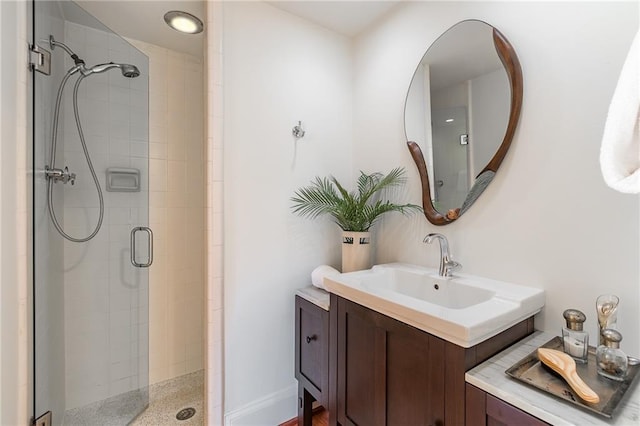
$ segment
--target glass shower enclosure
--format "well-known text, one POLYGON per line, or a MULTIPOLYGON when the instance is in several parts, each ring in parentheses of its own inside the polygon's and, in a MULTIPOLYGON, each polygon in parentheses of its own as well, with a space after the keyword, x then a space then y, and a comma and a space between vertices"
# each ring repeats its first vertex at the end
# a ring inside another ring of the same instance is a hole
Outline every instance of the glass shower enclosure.
POLYGON ((73 2, 65 0, 45 1, 34 0, 32 14, 33 93, 33 195, 32 204, 34 331, 34 418, 52 412, 52 424, 129 424, 148 404, 148 267, 152 261, 152 234, 148 226, 148 58, 73 2))

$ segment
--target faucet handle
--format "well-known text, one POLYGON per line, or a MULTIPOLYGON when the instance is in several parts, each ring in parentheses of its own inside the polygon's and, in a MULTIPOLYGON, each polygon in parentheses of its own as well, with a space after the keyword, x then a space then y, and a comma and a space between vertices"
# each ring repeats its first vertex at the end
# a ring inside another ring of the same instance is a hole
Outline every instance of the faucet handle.
POLYGON ((450 258, 448 240, 444 235, 437 233, 430 233, 424 238, 423 242, 428 243, 432 243, 434 240, 438 240, 440 244, 440 256, 439 275, 445 277, 450 277, 453 270, 461 267, 462 265, 455 261, 450 258))
POLYGON ((444 269, 445 267, 445 276, 449 277, 452 276, 452 272, 461 268, 462 264, 456 261, 449 259, 445 261, 444 269))

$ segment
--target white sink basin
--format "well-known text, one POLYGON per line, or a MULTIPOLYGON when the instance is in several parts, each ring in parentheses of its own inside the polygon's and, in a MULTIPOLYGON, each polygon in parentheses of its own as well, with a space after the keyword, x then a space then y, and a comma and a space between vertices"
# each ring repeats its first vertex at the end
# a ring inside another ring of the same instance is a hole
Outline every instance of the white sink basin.
POLYGON ((495 291, 466 284, 464 278, 444 278, 433 274, 432 270, 422 270, 418 271, 384 265, 374 266, 375 274, 367 274, 362 280, 362 286, 373 293, 386 294, 392 297, 394 293, 410 297, 451 309, 463 309, 487 301, 495 295, 495 291))
POLYGON ((544 290, 463 274, 456 274, 452 277, 440 277, 436 269, 397 263, 374 266, 368 270, 347 273, 325 278, 325 285, 331 292, 449 341, 463 347, 471 347, 501 332, 540 311, 544 304, 544 290))

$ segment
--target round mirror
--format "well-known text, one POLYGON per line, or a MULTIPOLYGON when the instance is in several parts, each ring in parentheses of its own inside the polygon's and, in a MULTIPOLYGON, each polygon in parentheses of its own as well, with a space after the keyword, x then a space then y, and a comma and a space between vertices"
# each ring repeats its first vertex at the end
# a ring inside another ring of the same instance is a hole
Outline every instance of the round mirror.
POLYGON ((518 59, 511 45, 497 29, 481 21, 467 20, 455 25, 438 38, 429 48, 418 65, 409 88, 405 104, 405 129, 408 147, 420 173, 423 195, 423 206, 426 218, 435 225, 443 225, 454 221, 467 210, 491 182, 509 148, 518 122, 522 100, 522 73, 518 59))

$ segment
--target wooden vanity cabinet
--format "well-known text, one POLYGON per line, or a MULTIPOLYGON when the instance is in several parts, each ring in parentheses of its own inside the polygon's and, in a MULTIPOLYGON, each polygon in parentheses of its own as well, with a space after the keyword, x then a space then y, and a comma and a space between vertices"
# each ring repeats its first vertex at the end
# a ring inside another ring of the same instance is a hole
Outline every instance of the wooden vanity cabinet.
POLYGON ((330 316, 330 376, 329 424, 369 426, 398 425, 450 425, 457 426, 465 424, 465 372, 520 339, 533 332, 533 317, 525 320, 502 333, 472 348, 463 348, 348 300, 332 294, 330 316))
POLYGON ((434 425, 443 424, 445 413, 444 389, 445 385, 445 371, 442 367, 445 359, 445 342, 440 339, 354 303, 339 298, 338 306, 338 379, 337 420, 342 425, 363 425, 380 426, 396 424, 401 425, 434 425))
POLYGON ((548 423, 541 420, 474 386, 466 383, 466 426, 548 426, 548 423))
POLYGON ((298 381, 298 426, 312 426, 312 405, 315 400, 324 407, 328 407, 328 399, 329 395, 328 388, 329 374, 328 370, 329 356, 329 312, 310 302, 296 295, 295 300, 295 376, 298 381))

